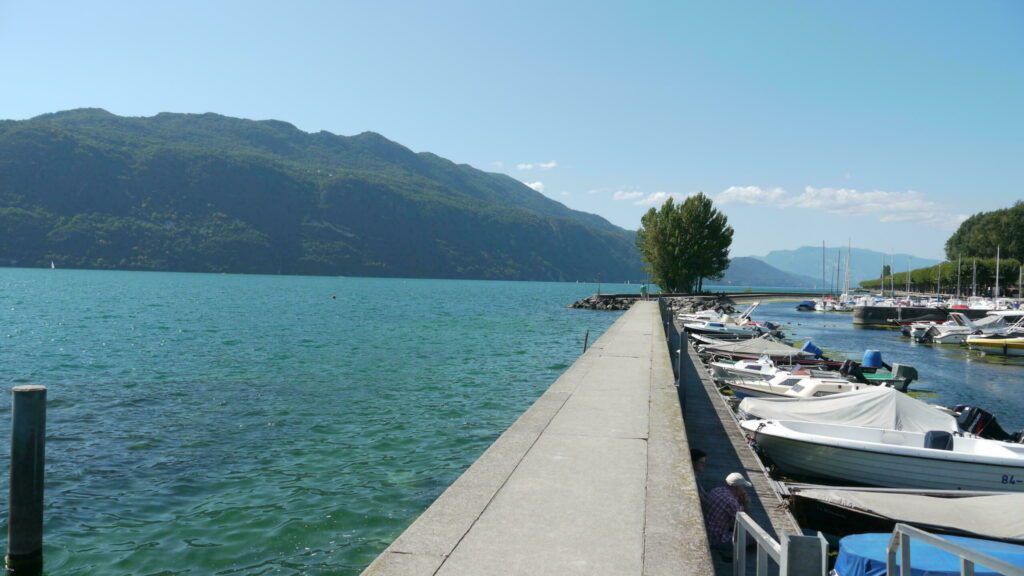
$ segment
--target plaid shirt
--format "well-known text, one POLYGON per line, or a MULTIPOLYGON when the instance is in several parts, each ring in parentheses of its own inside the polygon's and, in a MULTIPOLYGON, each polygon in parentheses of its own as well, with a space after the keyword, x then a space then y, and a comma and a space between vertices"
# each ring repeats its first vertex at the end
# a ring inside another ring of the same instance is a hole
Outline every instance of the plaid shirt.
POLYGON ((709 541, 712 545, 731 541, 737 512, 743 511, 743 506, 728 486, 720 486, 710 491, 704 503, 705 520, 709 541))

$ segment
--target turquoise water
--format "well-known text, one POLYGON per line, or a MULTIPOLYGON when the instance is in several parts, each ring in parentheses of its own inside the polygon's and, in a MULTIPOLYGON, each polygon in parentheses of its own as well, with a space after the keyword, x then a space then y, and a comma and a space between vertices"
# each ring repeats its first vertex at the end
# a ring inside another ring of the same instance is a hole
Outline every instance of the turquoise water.
MULTIPOLYGON (((1 380, 5 390, 0 396, 0 460, 4 465, 0 493, 6 497, 11 385, 35 382, 49 386, 46 481, 45 560, 48 574, 358 574, 578 357, 586 329, 593 341, 619 314, 566 309, 565 305, 594 291, 593 284, 525 283, 0 269, 1 380)), ((637 291, 638 286, 602 285, 604 292, 637 291)))

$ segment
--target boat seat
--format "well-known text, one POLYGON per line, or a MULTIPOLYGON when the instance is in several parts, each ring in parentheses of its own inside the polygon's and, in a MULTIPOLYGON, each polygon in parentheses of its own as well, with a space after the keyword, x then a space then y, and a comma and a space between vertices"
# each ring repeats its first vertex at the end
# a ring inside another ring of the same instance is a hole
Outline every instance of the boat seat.
POLYGON ((929 431, 925 433, 924 446, 925 448, 951 451, 953 448, 953 437, 951 433, 946 431, 929 431))

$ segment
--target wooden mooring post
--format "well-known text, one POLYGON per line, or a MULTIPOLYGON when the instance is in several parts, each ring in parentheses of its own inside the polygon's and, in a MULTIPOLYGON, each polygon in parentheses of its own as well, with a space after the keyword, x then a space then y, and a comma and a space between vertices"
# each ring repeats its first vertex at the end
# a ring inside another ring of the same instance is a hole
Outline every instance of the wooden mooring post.
POLYGON ((12 426, 8 542, 5 564, 5 574, 20 576, 36 576, 42 573, 43 559, 42 542, 43 530, 44 476, 45 448, 46 387, 37 385, 15 386, 12 391, 12 426))

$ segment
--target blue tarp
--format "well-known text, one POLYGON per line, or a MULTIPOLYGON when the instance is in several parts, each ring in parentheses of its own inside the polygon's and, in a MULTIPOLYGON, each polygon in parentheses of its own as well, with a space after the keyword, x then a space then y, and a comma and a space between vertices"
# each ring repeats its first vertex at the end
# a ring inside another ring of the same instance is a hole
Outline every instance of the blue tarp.
MULTIPOLYGON (((890 533, 870 533, 853 535, 842 538, 840 542, 840 550, 834 569, 837 576, 886 576, 886 567, 887 547, 891 537, 890 533)), ((961 574, 959 557, 920 541, 911 539, 911 563, 913 576, 957 576, 961 574)), ((1024 546, 973 538, 950 536, 941 536, 944 538, 978 552, 1024 568, 1024 546)), ((999 573, 981 566, 976 566, 976 575, 999 573)), ((900 564, 898 551, 896 564, 900 564)))

